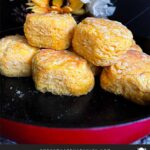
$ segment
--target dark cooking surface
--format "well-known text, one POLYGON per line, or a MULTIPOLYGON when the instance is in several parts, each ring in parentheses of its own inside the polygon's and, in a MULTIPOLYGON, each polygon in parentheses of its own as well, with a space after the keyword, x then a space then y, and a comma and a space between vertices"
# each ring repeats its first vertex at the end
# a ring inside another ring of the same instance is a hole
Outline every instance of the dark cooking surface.
POLYGON ((33 82, 31 78, 8 78, 0 76, 1 87, 0 102, 2 107, 0 111, 0 117, 8 118, 9 119, 26 123, 54 127, 94 127, 99 126, 112 125, 122 123, 139 119, 146 117, 150 115, 149 107, 139 106, 133 103, 126 100, 121 97, 110 94, 100 89, 99 84, 98 86, 99 80, 95 88, 92 92, 85 96, 77 97, 55 96, 49 93, 43 94, 35 90, 33 82))
MULTIPOLYGON (((0 117, 8 118, 9 119, 26 123, 40 125, 44 126, 59 127, 91 127, 111 125, 128 122, 136 120, 145 118, 150 116, 150 107, 146 107, 137 105, 120 97, 106 92, 100 89, 98 80, 95 88, 92 92, 85 96, 77 97, 63 97, 51 95, 50 93, 44 94, 40 93, 35 90, 33 82, 31 78, 7 78, 0 75, 0 117)), ((150 3, 146 0, 127 0, 125 1, 117 1, 116 6, 117 6, 116 11, 112 19, 120 21, 127 25, 134 33, 136 36, 135 38, 138 44, 143 48, 146 53, 150 54, 149 47, 150 47, 149 24, 149 17, 150 13, 149 9, 150 3), (143 12, 145 10, 139 17, 135 18, 139 13, 143 12), (127 12, 125 8, 129 8, 127 12), (137 9, 131 9, 135 7, 137 9)), ((26 5, 20 6, 27 1, 25 0, 20 2, 7 0, 0 0, 1 5, 0 6, 1 13, 0 14, 0 38, 4 36, 18 33, 19 34, 23 34, 22 29, 26 11, 22 8, 26 5), (14 30, 17 26, 18 29, 14 30)))

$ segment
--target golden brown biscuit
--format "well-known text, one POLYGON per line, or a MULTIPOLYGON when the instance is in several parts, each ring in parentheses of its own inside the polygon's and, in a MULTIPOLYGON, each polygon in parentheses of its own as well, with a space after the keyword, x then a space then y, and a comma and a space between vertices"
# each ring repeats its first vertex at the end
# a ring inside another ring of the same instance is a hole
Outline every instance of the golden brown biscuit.
POLYGON ((109 67, 104 68, 104 69, 100 78, 101 82, 101 87, 106 90, 110 92, 114 93, 118 95, 122 95, 127 98, 139 104, 145 104, 149 103, 150 105, 150 56, 145 54, 141 52, 135 51, 128 51, 117 63, 109 67))
POLYGON ((94 76, 89 65, 88 65, 87 61, 73 53, 74 52, 64 51, 57 51, 49 49, 44 49, 46 50, 43 50, 39 53, 33 58, 32 68, 33 72, 33 77, 37 90, 38 90, 44 93, 46 92, 50 92, 56 95, 68 95, 77 96, 84 95, 91 91, 94 85, 94 76))
POLYGON ((119 56, 120 56, 125 53, 131 47, 133 39, 133 36, 131 32, 124 26, 120 23, 115 21, 113 21, 106 19, 94 18, 90 17, 85 19, 76 27, 73 39, 73 48, 75 52, 76 52, 92 63, 97 66, 108 66, 112 64, 118 60, 119 56))
POLYGON ((49 48, 57 50, 62 50, 66 49, 70 46, 73 34, 74 29, 76 25, 76 23, 73 17, 69 14, 62 14, 50 13, 48 14, 28 14, 26 18, 26 21, 24 25, 24 29, 25 35, 30 45, 41 48, 49 48))
POLYGON ((23 36, 17 35, 13 35, 15 36, 8 36, 1 39, 0 40, 0 74, 10 77, 23 77, 30 76, 31 74, 31 61, 33 56, 39 51, 38 49, 33 47, 29 45, 28 44, 26 40, 23 36))

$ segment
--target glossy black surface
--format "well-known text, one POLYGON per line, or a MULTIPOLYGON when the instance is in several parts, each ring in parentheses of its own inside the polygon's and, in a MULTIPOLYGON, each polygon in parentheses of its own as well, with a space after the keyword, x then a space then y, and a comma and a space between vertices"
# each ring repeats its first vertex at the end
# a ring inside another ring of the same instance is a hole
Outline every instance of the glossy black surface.
POLYGON ((97 84, 92 92, 87 95, 79 97, 55 96, 49 93, 43 94, 35 90, 33 82, 31 78, 7 78, 0 75, 1 89, 1 94, 0 101, 2 107, 0 111, 0 116, 6 118, 17 121, 21 121, 21 122, 39 125, 45 126, 58 127, 91 127, 112 125, 120 123, 123 123, 147 117, 150 115, 150 111, 149 107, 139 106, 123 98, 106 92, 100 89, 98 78, 97 80, 97 84))

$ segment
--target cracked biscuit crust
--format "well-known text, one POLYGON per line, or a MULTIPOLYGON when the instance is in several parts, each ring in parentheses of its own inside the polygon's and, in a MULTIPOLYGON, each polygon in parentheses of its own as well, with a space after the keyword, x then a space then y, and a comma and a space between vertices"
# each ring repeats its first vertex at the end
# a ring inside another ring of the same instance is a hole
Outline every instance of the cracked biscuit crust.
POLYGON ((76 23, 73 17, 69 14, 62 14, 50 13, 48 14, 28 14, 26 18, 26 21, 24 25, 24 32, 27 39, 30 45, 41 48, 50 48, 56 50, 63 50, 69 48, 72 38, 74 30, 75 26, 76 28, 76 23))
POLYGON ((97 66, 108 66, 112 64, 118 60, 120 56, 124 54, 131 46, 133 42, 133 36, 131 32, 124 26, 120 23, 119 22, 106 19, 94 18, 90 17, 85 19, 76 27, 73 39, 73 48, 75 52, 76 52, 92 63, 97 66))
POLYGON ((101 87, 107 91, 114 93, 118 95, 122 95, 127 98, 139 104, 150 104, 150 56, 141 52, 135 51, 128 51, 117 63, 109 67, 104 68, 100 78, 101 83, 101 87))
POLYGON ((16 35, 12 35, 14 36, 8 36, 1 39, 0 40, 0 73, 3 75, 10 77, 26 77, 31 75, 31 65, 32 57, 40 50, 29 45, 24 37, 25 36, 16 35))
POLYGON ((92 71, 87 61, 73 53, 74 52, 64 51, 57 51, 49 49, 45 50, 43 50, 39 53, 33 58, 32 68, 33 72, 33 77, 37 90, 38 90, 44 93, 46 92, 50 92, 56 95, 62 95, 77 96, 84 95, 91 91, 93 89, 94 85, 94 76, 92 71))

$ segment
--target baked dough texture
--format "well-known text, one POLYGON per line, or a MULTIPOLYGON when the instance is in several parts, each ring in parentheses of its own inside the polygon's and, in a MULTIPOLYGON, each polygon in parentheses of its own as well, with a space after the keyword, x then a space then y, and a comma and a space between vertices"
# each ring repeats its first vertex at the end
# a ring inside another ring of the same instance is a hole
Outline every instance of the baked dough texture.
POLYGON ((108 66, 114 63, 118 60, 120 56, 126 53, 126 52, 131 46, 133 42, 133 36, 130 30, 129 30, 119 22, 106 19, 105 19, 89 17, 85 19, 75 28, 75 31, 72 44, 73 46, 74 51, 92 63, 97 66, 108 66))
POLYGON ((129 49, 129 50, 133 50, 141 52, 143 51, 141 47, 137 44, 136 43, 133 39, 133 41, 132 45, 129 49))
POLYGON ((85 95, 93 89, 94 85, 94 76, 92 71, 87 61, 73 53, 65 50, 63 51, 57 51, 49 49, 44 49, 46 50, 41 50, 40 53, 36 54, 34 58, 33 59, 32 67, 33 73, 33 79, 35 83, 36 89, 42 92, 42 93, 49 92, 50 92, 56 95, 61 95, 76 96, 85 95))
POLYGON ((11 35, 13 36, 8 36, 1 39, 0 40, 0 74, 1 74, 8 77, 26 77, 31 75, 31 69, 32 57, 40 50, 29 45, 24 37, 25 36, 15 35, 11 35))
POLYGON ((69 14, 58 14, 54 13, 44 14, 38 14, 34 13, 32 14, 28 14, 24 25, 24 32, 27 39, 30 45, 41 48, 50 48, 56 50, 62 50, 66 49, 70 46, 74 30, 74 29, 76 26, 76 22, 73 17, 69 14))
POLYGON ((128 99, 132 100, 132 101, 142 105, 146 104, 150 104, 150 56, 141 52, 135 51, 128 51, 117 63, 109 67, 104 68, 101 75, 100 80, 101 87, 105 90, 113 93, 117 95, 122 95, 128 99))

